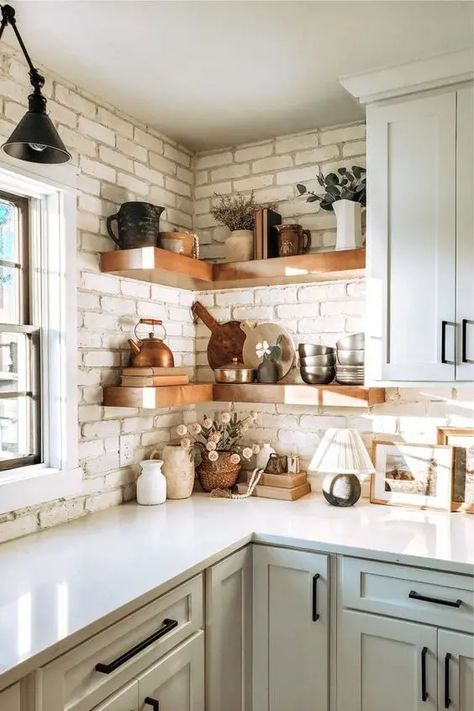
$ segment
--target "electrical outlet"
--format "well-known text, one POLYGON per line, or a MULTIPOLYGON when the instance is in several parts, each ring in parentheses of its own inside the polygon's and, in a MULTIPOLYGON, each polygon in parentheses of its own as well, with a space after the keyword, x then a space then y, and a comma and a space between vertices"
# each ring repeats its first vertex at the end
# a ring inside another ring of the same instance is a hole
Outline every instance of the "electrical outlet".
POLYGON ((134 456, 135 435, 125 435, 120 437, 119 458, 119 463, 120 467, 126 466, 132 463, 134 456))

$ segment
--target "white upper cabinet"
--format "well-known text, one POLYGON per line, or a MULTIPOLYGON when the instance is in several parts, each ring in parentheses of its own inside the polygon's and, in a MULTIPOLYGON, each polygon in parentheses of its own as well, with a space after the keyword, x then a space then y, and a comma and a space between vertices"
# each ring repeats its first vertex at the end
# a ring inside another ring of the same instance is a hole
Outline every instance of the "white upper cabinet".
POLYGON ((455 380, 455 255, 456 202, 455 193, 456 171, 456 91, 443 94, 370 106, 367 111, 368 236, 368 282, 367 286, 368 374, 375 380, 400 381, 432 381, 455 380))
POLYGON ((389 68, 342 80, 344 86, 367 105, 367 308, 366 373, 368 382, 449 382, 474 380, 474 279, 473 196, 473 124, 472 53, 460 52, 395 68, 389 68))
POLYGON ((474 381, 474 229, 473 218, 474 182, 473 178, 474 152, 473 140, 474 126, 473 106, 474 102, 474 92, 472 87, 465 87, 457 93, 457 257, 456 280, 456 313, 458 324, 458 334, 457 349, 458 355, 456 371, 457 380, 474 381))

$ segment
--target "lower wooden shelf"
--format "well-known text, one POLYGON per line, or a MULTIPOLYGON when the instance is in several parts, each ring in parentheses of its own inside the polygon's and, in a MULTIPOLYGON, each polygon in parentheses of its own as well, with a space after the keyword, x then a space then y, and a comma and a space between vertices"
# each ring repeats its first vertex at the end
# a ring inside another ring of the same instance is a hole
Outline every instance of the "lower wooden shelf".
POLYGON ((154 409, 216 401, 226 402, 272 403, 321 407, 366 407, 385 402, 385 389, 333 384, 327 385, 281 384, 268 385, 264 384, 230 384, 203 383, 178 386, 152 387, 132 387, 110 386, 104 389, 104 405, 111 407, 126 407, 154 409))

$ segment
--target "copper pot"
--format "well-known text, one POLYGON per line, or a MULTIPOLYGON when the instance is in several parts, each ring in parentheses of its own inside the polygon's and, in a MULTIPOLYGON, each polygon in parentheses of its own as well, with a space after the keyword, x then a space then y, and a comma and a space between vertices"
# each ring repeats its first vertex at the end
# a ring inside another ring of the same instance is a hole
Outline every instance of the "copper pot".
POLYGON ((239 362, 237 358, 233 358, 231 363, 226 364, 220 367, 214 369, 215 379, 217 383, 252 383, 255 375, 255 370, 252 368, 246 367, 243 363, 239 362))
POLYGON ((148 338, 140 339, 137 335, 137 327, 141 324, 145 324, 155 326, 161 326, 164 332, 164 339, 166 336, 166 331, 161 320, 153 319, 145 319, 141 318, 134 330, 136 341, 130 338, 128 342, 132 352, 130 362, 131 367, 174 367, 174 358, 171 350, 162 340, 154 336, 153 331, 148 333, 148 338))

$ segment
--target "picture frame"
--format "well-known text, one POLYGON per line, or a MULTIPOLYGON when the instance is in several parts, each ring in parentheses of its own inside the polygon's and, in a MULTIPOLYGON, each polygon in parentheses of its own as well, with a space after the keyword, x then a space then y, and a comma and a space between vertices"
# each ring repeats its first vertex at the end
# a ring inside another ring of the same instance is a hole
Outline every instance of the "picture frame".
POLYGON ((371 477, 370 498, 371 503, 448 511, 452 511, 453 469, 453 447, 442 444, 418 443, 382 439, 373 441, 372 456, 375 472, 371 477))
POLYGON ((438 434, 437 438, 438 444, 452 446, 454 451, 453 454, 453 487, 452 510, 461 511, 465 513, 474 514, 474 427, 438 427, 438 434))

